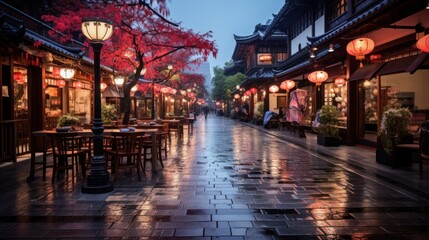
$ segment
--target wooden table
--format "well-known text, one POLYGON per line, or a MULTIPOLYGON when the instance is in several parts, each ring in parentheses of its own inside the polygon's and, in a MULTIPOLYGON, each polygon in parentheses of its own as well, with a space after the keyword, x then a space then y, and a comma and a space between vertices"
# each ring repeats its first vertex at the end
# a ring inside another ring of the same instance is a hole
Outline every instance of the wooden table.
MULTIPOLYGON (((33 180, 34 176, 36 161, 36 145, 37 139, 42 139, 43 143, 43 151, 42 149, 43 157, 43 179, 46 180, 46 159, 48 147, 47 138, 50 134, 54 134, 58 133, 54 130, 41 130, 32 132, 31 139, 31 157, 30 172, 28 180, 33 180)), ((158 129, 154 128, 150 128, 146 129, 135 129, 135 131, 144 134, 151 134, 152 147, 151 152, 156 153, 157 151, 156 142, 157 144, 157 135, 158 129)), ((158 168, 157 164, 158 164, 157 154, 154 154, 153 153, 152 162, 152 172, 157 174, 158 168)), ((90 137, 94 135, 91 129, 85 129, 81 131, 77 131, 80 136, 90 137)), ((119 132, 119 129, 104 129, 103 135, 109 135, 113 132, 119 132)))
MULTIPOLYGON (((181 120, 175 119, 160 119, 162 120, 157 120, 163 123, 168 123, 169 125, 169 130, 170 128, 170 124, 173 123, 178 125, 178 138, 180 139, 182 138, 183 130, 183 125, 181 124, 181 120)), ((171 137, 170 133, 170 129, 169 132, 169 134, 171 137)))

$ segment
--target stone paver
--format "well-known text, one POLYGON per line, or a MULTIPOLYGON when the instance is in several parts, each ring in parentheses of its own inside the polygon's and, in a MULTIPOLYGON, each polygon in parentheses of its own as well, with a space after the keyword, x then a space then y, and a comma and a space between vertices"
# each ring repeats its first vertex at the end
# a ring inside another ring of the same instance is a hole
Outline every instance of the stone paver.
POLYGON ((123 172, 114 185, 116 189, 110 193, 94 195, 80 193, 82 178, 74 183, 67 178, 51 184, 49 168, 47 181, 42 181, 39 170, 35 180, 27 183, 28 161, 23 161, 13 166, 0 168, 0 239, 15 239, 181 239, 427 239, 429 235, 429 194, 426 175, 419 175, 416 169, 393 169, 375 164, 374 152, 360 147, 341 146, 337 148, 326 148, 315 145, 315 137, 308 133, 306 139, 300 139, 285 132, 274 129, 266 130, 256 126, 239 122, 226 118, 209 115, 208 119, 199 118, 196 122, 193 135, 180 141, 174 139, 164 169, 157 174, 152 174, 149 165, 140 183, 135 173, 123 172))

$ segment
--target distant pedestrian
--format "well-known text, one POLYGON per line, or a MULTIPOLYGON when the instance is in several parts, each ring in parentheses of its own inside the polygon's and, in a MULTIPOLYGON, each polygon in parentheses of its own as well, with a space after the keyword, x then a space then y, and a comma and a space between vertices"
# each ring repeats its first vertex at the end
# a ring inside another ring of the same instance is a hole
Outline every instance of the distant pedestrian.
POLYGON ((205 118, 206 120, 209 112, 209 108, 206 104, 203 108, 203 111, 204 113, 205 118))

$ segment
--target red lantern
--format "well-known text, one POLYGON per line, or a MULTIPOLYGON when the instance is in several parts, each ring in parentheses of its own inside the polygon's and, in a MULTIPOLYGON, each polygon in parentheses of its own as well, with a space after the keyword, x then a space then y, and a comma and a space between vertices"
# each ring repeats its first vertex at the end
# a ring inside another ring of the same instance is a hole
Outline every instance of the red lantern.
POLYGON ((334 84, 339 87, 340 87, 344 86, 346 82, 344 78, 340 77, 339 77, 334 80, 334 84))
POLYGON ((417 48, 424 52, 429 52, 429 34, 427 35, 426 35, 422 37, 418 40, 416 44, 417 48))
POLYGON ((295 87, 295 82, 291 80, 287 80, 283 81, 280 85, 280 88, 287 91, 288 92, 290 92, 288 91, 295 87))
POLYGON ((309 81, 314 83, 317 85, 315 86, 320 86, 321 84, 322 83, 328 79, 328 73, 324 71, 320 70, 319 71, 315 71, 309 74, 308 77, 309 81))
POLYGON ((369 38, 358 38, 348 43, 347 48, 347 53, 351 55, 356 57, 356 60, 363 60, 367 54, 371 53, 373 50, 375 45, 373 40, 369 38))
POLYGON ((63 88, 65 85, 67 83, 63 80, 58 80, 57 79, 56 84, 59 88, 63 88))
POLYGON ((252 94, 256 94, 258 90, 255 88, 251 88, 250 91, 252 94))
POLYGON ((269 91, 273 93, 275 93, 279 91, 279 87, 277 85, 273 85, 269 87, 269 91))
POLYGON ((78 88, 82 88, 82 83, 79 81, 73 83, 73 87, 78 88))
POLYGON ((246 96, 250 96, 252 94, 250 90, 249 90, 244 93, 246 96))
POLYGON ((22 81, 23 83, 23 73, 21 72, 14 72, 13 75, 14 80, 16 80, 18 82, 22 81))
POLYGON ((53 68, 52 75, 55 77, 60 77, 61 76, 60 73, 60 68, 53 68))

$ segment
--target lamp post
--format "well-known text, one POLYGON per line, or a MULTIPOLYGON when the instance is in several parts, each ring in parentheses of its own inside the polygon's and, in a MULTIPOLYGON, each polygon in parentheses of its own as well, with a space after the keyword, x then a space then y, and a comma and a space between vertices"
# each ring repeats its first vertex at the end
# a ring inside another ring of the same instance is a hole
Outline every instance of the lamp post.
POLYGON ((87 38, 91 40, 91 45, 94 52, 94 117, 92 131, 94 136, 93 139, 93 146, 94 156, 91 161, 91 166, 89 175, 87 176, 86 183, 83 184, 82 189, 82 193, 105 193, 113 190, 113 185, 109 181, 109 175, 105 167, 105 161, 103 151, 103 132, 104 130, 101 117, 101 106, 100 75, 100 55, 103 44, 104 41, 110 38, 113 32, 113 28, 110 21, 100 18, 87 18, 82 20, 82 32, 87 38))

